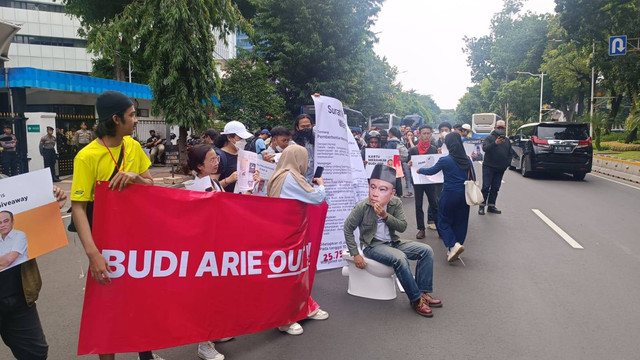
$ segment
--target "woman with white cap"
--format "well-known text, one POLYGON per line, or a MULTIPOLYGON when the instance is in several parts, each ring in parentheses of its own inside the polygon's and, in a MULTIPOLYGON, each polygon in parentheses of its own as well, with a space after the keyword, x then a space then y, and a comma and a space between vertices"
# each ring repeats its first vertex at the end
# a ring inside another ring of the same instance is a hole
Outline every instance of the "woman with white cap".
POLYGON ((238 150, 244 150, 246 143, 246 139, 250 138, 252 134, 248 132, 243 124, 234 120, 226 124, 223 130, 215 141, 215 146, 219 149, 217 152, 220 158, 220 163, 216 174, 212 175, 212 178, 218 180, 226 192, 233 192, 237 178, 237 164, 238 150))

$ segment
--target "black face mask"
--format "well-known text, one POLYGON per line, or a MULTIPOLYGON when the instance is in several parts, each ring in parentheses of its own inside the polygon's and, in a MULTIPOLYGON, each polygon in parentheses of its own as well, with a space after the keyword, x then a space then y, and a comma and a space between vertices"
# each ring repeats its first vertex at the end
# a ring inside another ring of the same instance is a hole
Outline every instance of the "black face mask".
POLYGON ((306 139, 310 141, 314 138, 313 130, 311 129, 302 129, 301 131, 300 129, 300 134, 306 139))
POLYGON ((495 133, 500 136, 502 136, 506 134, 506 130, 503 128, 497 128, 496 130, 495 128, 495 133))

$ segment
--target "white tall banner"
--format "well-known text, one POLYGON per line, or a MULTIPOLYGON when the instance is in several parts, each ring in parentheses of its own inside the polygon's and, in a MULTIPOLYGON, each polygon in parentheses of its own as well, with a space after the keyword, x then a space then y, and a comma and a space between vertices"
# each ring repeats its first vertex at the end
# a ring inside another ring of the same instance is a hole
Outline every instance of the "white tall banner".
POLYGON ((368 194, 367 180, 361 158, 354 139, 348 127, 342 104, 338 99, 322 96, 313 96, 315 108, 316 120, 315 128, 316 132, 314 152, 315 165, 324 167, 323 177, 329 206, 317 266, 319 270, 340 267, 346 264, 340 254, 346 247, 343 230, 344 222, 358 200, 368 194))

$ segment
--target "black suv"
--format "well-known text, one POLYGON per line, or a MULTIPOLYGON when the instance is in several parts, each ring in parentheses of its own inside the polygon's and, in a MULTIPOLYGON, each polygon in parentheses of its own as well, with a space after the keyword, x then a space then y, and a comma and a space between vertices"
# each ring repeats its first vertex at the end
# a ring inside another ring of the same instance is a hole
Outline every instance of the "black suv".
POLYGON ((515 154, 511 162, 511 168, 520 170, 523 176, 527 177, 533 172, 549 172, 572 173, 575 180, 583 180, 587 172, 591 172, 593 151, 589 134, 588 124, 567 122, 543 122, 527 124, 520 127, 514 136, 510 137, 515 154))

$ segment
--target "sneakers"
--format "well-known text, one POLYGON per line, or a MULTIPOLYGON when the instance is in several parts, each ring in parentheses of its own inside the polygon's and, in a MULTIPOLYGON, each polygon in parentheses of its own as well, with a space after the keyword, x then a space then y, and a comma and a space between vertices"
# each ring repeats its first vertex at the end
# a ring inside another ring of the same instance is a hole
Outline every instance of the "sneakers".
MULTIPOLYGON (((153 359, 156 360, 165 360, 165 359, 154 353, 152 353, 153 359)), ((216 360, 223 360, 224 358, 224 356, 221 357, 223 358, 215 359, 216 360)), ((140 360, 139 356, 137 359, 140 360)))
POLYGON ((499 210, 494 206, 488 206, 487 212, 488 211, 490 213, 497 214, 501 214, 501 211, 499 210))
POLYGON ((435 223, 431 223, 427 225, 427 229, 428 228, 431 230, 437 230, 436 224, 435 223))
POLYGON ((198 348, 198 358, 205 360, 224 360, 225 356, 216 350, 213 342, 209 341, 199 343, 198 348))
POLYGON ((478 214, 481 215, 485 215, 485 207, 482 205, 480 205, 478 210, 478 214))
POLYGON ((224 337, 226 338, 222 338, 214 340, 212 341, 214 342, 226 342, 231 340, 235 337, 224 337))
POLYGON ((450 248, 449 249, 447 253, 447 261, 450 262, 457 260, 460 254, 464 251, 464 247, 460 243, 456 242, 454 246, 450 248))
POLYGON ((278 331, 285 332, 291 335, 299 335, 303 333, 303 329, 301 325, 296 322, 293 323, 289 325, 278 327, 278 331))
POLYGON ((427 300, 423 297, 420 297, 420 299, 411 303, 411 306, 413 310, 417 313, 422 316, 428 317, 432 317, 433 313, 431 309, 428 304, 427 300))
POLYGON ((425 234, 425 230, 419 230, 417 234, 416 235, 416 239, 424 239, 426 235, 425 234))
POLYGON ((328 319, 329 315, 328 312, 318 308, 315 311, 308 315, 308 319, 317 320, 324 320, 328 319))
POLYGON ((402 196, 405 198, 412 198, 414 196, 413 193, 410 192, 404 195, 402 196))

